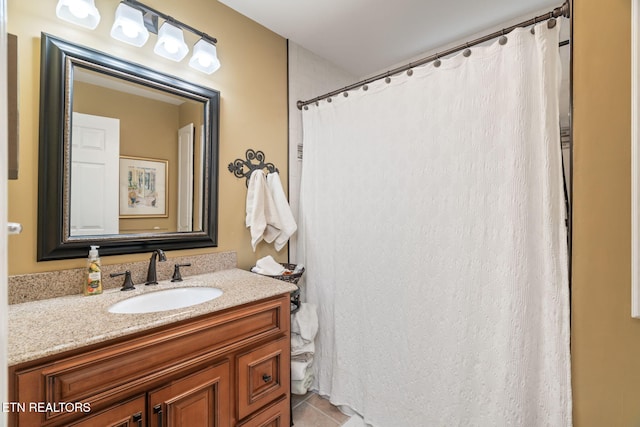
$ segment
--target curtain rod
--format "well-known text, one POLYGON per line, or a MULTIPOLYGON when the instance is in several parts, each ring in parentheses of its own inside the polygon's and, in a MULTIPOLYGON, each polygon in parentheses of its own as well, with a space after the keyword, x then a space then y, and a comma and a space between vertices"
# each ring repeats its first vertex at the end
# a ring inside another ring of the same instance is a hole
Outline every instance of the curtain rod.
POLYGON ((538 22, 549 21, 549 28, 555 27, 555 18, 561 17, 570 18, 570 7, 569 0, 566 0, 564 4, 545 14, 530 19, 487 35, 449 49, 407 64, 377 75, 371 77, 345 87, 325 94, 306 101, 297 101, 297 108, 300 110, 308 105, 334 96, 365 85, 372 82, 398 74, 404 71, 408 71, 415 67, 423 65, 460 51, 465 50, 465 56, 469 56, 470 52, 468 48, 504 35, 515 29, 537 24, 538 22))

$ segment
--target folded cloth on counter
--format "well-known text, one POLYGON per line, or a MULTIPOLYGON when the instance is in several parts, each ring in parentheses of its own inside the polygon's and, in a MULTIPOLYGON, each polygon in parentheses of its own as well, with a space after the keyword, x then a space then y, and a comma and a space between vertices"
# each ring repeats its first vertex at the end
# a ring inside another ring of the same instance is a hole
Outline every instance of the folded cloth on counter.
POLYGON ((297 225, 293 216, 291 209, 284 192, 278 172, 268 173, 266 178, 267 182, 267 187, 271 194, 280 222, 280 232, 275 239, 274 246, 277 251, 280 251, 286 244, 289 239, 297 230, 297 225))
POLYGON ((318 320, 316 306, 310 303, 301 303, 298 311, 292 315, 291 324, 291 329, 292 335, 297 334, 306 342, 310 342, 314 340, 318 330, 318 320))
POLYGON ((255 253, 257 244, 263 239, 268 243, 272 243, 280 233, 281 226, 278 214, 271 193, 267 188, 265 176, 263 170, 254 170, 250 177, 247 191, 245 224, 250 230, 252 247, 255 253))
POLYGON ((273 276, 278 275, 282 275, 286 270, 284 266, 274 260, 272 256, 268 255, 260 259, 256 262, 256 266, 251 269, 252 272, 265 275, 269 275, 273 276))
POLYGON ((309 388, 313 382, 314 377, 311 369, 308 369, 305 376, 302 380, 291 381, 291 393, 298 395, 302 395, 306 394, 309 388))
POLYGON ((310 369, 313 362, 313 358, 308 358, 308 360, 302 361, 298 361, 291 358, 291 380, 297 381, 299 380, 303 380, 310 369))

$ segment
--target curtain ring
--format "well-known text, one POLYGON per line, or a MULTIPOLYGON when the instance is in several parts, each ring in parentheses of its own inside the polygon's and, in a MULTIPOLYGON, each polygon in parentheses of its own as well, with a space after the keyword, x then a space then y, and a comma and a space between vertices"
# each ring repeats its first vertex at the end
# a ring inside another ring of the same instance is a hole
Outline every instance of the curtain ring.
POLYGON ((366 84, 365 83, 362 87, 364 91, 367 91, 368 89, 368 85, 366 84))
POLYGON ((433 64, 436 68, 441 66, 441 62, 439 58, 439 54, 437 52, 436 54, 436 58, 433 64))
POLYGON ((548 29, 551 29, 555 27, 557 23, 555 18, 552 18, 547 21, 547 25, 548 29))
POLYGON ((465 57, 469 57, 471 55, 471 51, 468 46, 469 46, 469 43, 465 43, 466 48, 463 52, 463 56, 465 57))
POLYGON ((391 78, 389 77, 389 73, 387 73, 387 75, 385 79, 385 81, 388 85, 391 81, 391 78))
POLYGON ((535 35, 535 27, 537 23, 537 17, 534 17, 533 20, 533 25, 531 29, 531 34, 534 35, 535 35))
POLYGON ((412 76, 413 75, 413 71, 412 69, 408 69, 406 73, 408 76, 412 76))
POLYGON ((499 43, 500 45, 504 45, 507 43, 508 39, 504 34, 505 34, 505 29, 502 29, 501 32, 501 36, 499 39, 499 43))
POLYGON ((308 105, 306 105, 302 108, 304 108, 304 110, 308 110, 309 109, 308 105))
POLYGON ((343 94, 343 95, 345 98, 349 96, 348 91, 344 91, 343 94))
POLYGON ((327 100, 328 103, 331 103, 332 102, 332 98, 330 97, 328 97, 327 100))

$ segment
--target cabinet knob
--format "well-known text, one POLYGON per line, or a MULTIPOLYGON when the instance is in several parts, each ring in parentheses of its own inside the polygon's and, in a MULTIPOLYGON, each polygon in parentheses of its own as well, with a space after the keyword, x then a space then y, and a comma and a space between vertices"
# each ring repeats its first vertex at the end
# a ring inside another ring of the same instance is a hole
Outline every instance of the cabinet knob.
POLYGON ((161 406, 160 404, 153 407, 153 413, 156 414, 157 418, 158 426, 161 427, 163 426, 163 417, 162 404, 161 406))
POLYGON ((143 417, 141 412, 140 412, 133 415, 132 419, 134 423, 137 423, 138 427, 142 427, 142 425, 143 417))
POLYGON ((262 378, 265 383, 267 383, 271 381, 272 380, 272 376, 271 376, 267 374, 263 374, 262 378))

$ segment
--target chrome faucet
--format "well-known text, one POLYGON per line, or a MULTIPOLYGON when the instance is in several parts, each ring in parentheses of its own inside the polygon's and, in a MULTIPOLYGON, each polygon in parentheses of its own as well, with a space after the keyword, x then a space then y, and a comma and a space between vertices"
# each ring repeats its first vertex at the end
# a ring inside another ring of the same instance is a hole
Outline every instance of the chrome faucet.
POLYGON ((160 262, 166 261, 166 257, 164 251, 160 249, 156 249, 151 256, 146 280, 145 285, 153 285, 158 284, 157 278, 156 267, 156 259, 158 258, 160 262))

